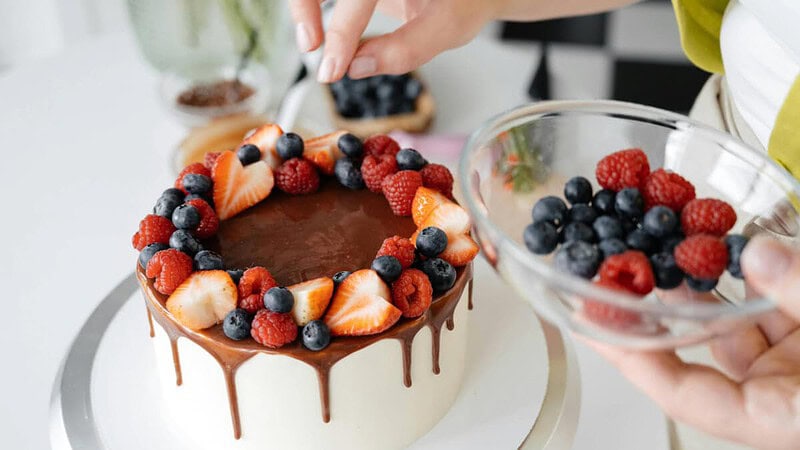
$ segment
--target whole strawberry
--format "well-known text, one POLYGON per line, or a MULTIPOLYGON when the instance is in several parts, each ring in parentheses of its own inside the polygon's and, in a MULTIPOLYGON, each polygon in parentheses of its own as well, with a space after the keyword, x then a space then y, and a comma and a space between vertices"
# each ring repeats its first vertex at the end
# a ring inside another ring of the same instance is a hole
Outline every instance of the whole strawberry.
POLYGON ((193 264, 192 258, 177 249, 167 249, 158 252, 151 258, 147 265, 145 273, 148 278, 155 278, 154 287, 157 291, 165 295, 170 295, 192 274, 193 264))
POLYGON ((140 251, 149 244, 158 243, 167 245, 171 236, 175 229, 173 223, 167 218, 153 214, 149 214, 139 223, 139 230, 132 236, 132 244, 135 249, 140 251))
POLYGON ((451 199, 454 181, 453 175, 447 167, 439 164, 428 164, 420 170, 424 186, 438 191, 451 199))
POLYGON ((418 171, 405 170, 386 177, 383 182, 382 187, 384 195, 388 201, 394 214, 398 216, 411 216, 412 210, 412 203, 417 189, 422 186, 422 177, 418 171))
POLYGON ((263 309, 258 311, 251 325, 251 335, 255 341, 267 347, 274 348, 279 348, 294 341, 297 336, 297 327, 290 313, 277 313, 263 309))
POLYGON ((737 216, 735 210, 727 203, 721 200, 715 199, 694 199, 686 204, 681 214, 681 225, 684 233, 688 236, 701 233, 710 234, 716 236, 723 236, 736 224, 737 216))
POLYGON ((361 173, 365 184, 370 191, 378 193, 382 192, 382 182, 388 176, 398 171, 398 165, 394 156, 387 154, 376 156, 368 154, 363 160, 361 167, 361 173))
POLYGON ((644 181, 650 173, 649 163, 646 155, 641 149, 635 148, 620 151, 610 154, 601 159, 596 168, 595 174, 599 184, 604 188, 619 191, 625 188, 638 188, 644 181))
POLYGON ((706 280, 713 280, 718 278, 726 269, 728 262, 728 251, 724 242, 718 237, 705 234, 696 234, 686 238, 675 248, 674 253, 675 260, 678 267, 688 275, 695 278, 706 280))
POLYGON ((687 180, 676 173, 662 169, 658 169, 650 174, 641 186, 641 192, 645 201, 645 205, 648 210, 654 206, 661 205, 668 207, 676 212, 680 212, 688 202, 694 199, 696 194, 694 186, 687 180))
POLYGON ((319 175, 314 165, 308 160, 301 158, 291 158, 283 163, 275 172, 275 182, 278 188, 291 195, 309 194, 317 191, 319 187, 320 181, 319 175))

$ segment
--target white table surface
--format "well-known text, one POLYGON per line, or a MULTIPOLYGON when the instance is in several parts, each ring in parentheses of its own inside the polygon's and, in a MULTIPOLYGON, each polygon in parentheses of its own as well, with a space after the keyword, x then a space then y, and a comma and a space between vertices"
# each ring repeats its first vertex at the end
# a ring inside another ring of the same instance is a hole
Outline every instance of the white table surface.
MULTIPOLYGON (((150 209, 160 192, 174 180, 167 160, 181 132, 157 101, 155 74, 142 63, 129 35, 114 35, 73 47, 58 56, 14 69, 0 76, 0 187, 4 195, 0 215, 2 300, 7 320, 0 330, 4 353, 0 382, 0 447, 12 449, 48 448, 49 402, 53 379, 73 336, 99 300, 131 270, 136 257, 129 240, 143 214, 150 209)), ((438 114, 433 132, 467 133, 491 115, 526 101, 525 90, 538 55, 535 47, 505 45, 483 38, 461 49, 445 53, 422 70, 438 102, 438 114)), ((629 385, 606 363, 578 343, 582 388, 581 418, 573 449, 668 449, 666 420, 653 404, 629 385), (636 411, 637 423, 621 422, 619 411, 636 411)), ((322 108, 307 115, 321 114, 322 108)))

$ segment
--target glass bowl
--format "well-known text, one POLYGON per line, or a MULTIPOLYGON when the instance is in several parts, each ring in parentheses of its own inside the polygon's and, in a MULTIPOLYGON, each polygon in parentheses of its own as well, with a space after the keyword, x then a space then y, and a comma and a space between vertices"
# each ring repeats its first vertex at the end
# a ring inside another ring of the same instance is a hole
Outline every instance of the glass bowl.
POLYGON ((594 166, 606 154, 637 146, 647 154, 652 170, 662 167, 679 173, 694 184, 698 198, 714 197, 730 203, 739 217, 731 233, 769 233, 778 239, 798 243, 800 183, 763 153, 751 148, 729 135, 670 112, 644 106, 612 101, 553 101, 522 106, 491 119, 470 137, 460 159, 459 180, 466 206, 474 222, 473 232, 486 258, 506 282, 545 319, 596 340, 638 349, 673 348, 700 342, 751 322, 761 314, 774 309, 774 303, 745 287, 745 283, 725 273, 712 293, 700 294, 683 286, 669 291, 656 290, 644 298, 604 288, 555 268, 552 256, 537 256, 528 251, 522 240, 523 230, 531 221, 531 209, 537 200, 548 195, 562 196, 565 181, 580 174, 595 183, 594 166), (590 313, 599 307, 614 314, 601 319, 590 313))

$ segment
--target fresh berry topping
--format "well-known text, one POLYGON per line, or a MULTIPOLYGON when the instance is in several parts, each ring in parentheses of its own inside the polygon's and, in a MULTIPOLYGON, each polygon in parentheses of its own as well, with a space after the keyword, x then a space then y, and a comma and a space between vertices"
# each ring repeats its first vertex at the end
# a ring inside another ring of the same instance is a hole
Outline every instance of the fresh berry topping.
POLYGON ((193 199, 187 201, 187 204, 195 208, 200 214, 200 222, 194 230, 195 236, 200 239, 207 239, 215 235, 219 227, 219 219, 213 208, 204 199, 193 199))
POLYGON ((260 149, 261 155, 261 159, 273 170, 277 168, 282 161, 276 150, 277 141, 284 132, 278 125, 268 123, 257 128, 242 141, 241 145, 250 144, 256 145, 260 149))
POLYGON ((584 177, 576 176, 567 181, 564 188, 564 196, 572 205, 581 204, 588 204, 592 199, 593 189, 590 181, 584 177))
POLYGON ((725 243, 719 238, 714 236, 702 234, 696 234, 688 237, 675 248, 674 255, 678 266, 688 275, 695 278, 710 280, 717 279, 725 270, 728 264, 728 252, 725 243))
POLYGON ((710 292, 715 288, 718 283, 718 279, 701 279, 688 276, 686 278, 687 286, 693 290, 697 292, 710 292))
POLYGON ((448 201, 434 209, 419 226, 419 230, 413 234, 411 240, 415 242, 420 231, 428 227, 435 227, 444 231, 448 239, 447 247, 438 257, 457 267, 464 266, 474 259, 479 251, 478 245, 468 234, 470 227, 469 217, 464 209, 454 203, 448 201))
POLYGON ((597 217, 596 211, 590 206, 586 204, 575 204, 568 212, 569 221, 574 222, 582 222, 590 225, 594 222, 597 217))
POLYGON ((745 279, 741 269, 740 260, 742 252, 749 241, 747 237, 737 234, 732 234, 725 237, 724 240, 728 251, 729 259, 727 269, 732 276, 739 279, 745 279))
POLYGON ((457 234, 452 237, 448 236, 448 247, 438 257, 457 267, 463 267, 470 263, 477 255, 480 249, 476 242, 467 234, 457 234))
POLYGON ((341 185, 353 190, 363 189, 365 185, 360 169, 357 162, 348 158, 345 158, 335 161, 335 176, 341 185))
POLYGON ((223 332, 230 339, 238 341, 242 340, 250 336, 252 317, 251 313, 242 309, 237 308, 229 312, 225 317, 223 321, 223 332))
POLYGON ((201 163, 194 163, 188 165, 181 171, 176 179, 174 186, 175 188, 179 189, 185 193, 188 193, 184 185, 184 176, 190 174, 198 174, 203 175, 209 177, 211 176, 210 170, 201 163))
POLYGON ((337 287, 353 272, 347 271, 339 271, 332 277, 335 287, 337 287))
POLYGON ((196 330, 208 328, 223 321, 229 312, 236 308, 237 300, 236 286, 225 271, 201 271, 192 274, 171 294, 166 303, 166 308, 178 322, 191 329, 196 330))
POLYGON ((194 268, 199 271, 206 270, 224 270, 224 263, 222 258, 219 254, 209 250, 200 250, 194 257, 194 268))
POLYGON ((313 138, 305 142, 303 156, 304 158, 310 160, 323 173, 327 175, 333 175, 336 161, 344 156, 338 148, 338 139, 347 132, 341 131, 335 132, 313 138))
POLYGON ((155 289, 159 292, 166 295, 172 294, 180 284, 190 276, 192 272, 192 259, 185 254, 174 249, 167 249, 158 252, 150 259, 146 267, 145 275, 149 278, 155 278, 154 285, 155 289))
POLYGON ((413 264, 415 257, 415 246, 409 239, 398 236, 394 236, 384 240, 375 258, 386 255, 395 257, 400 263, 402 268, 405 269, 409 267, 413 264))
POLYGON ((291 311, 295 321, 299 326, 303 326, 310 322, 321 318, 328 306, 332 297, 334 289, 334 282, 331 278, 325 277, 321 277, 290 286, 287 289, 292 293, 294 301, 294 305, 291 311))
POLYGON ((221 155, 221 152, 207 152, 204 156, 204 160, 203 164, 209 171, 213 170, 213 167, 216 162, 217 158, 221 155))
POLYGON ((364 159, 361 166, 361 173, 364 183, 371 192, 381 193, 383 180, 388 176, 397 172, 398 170, 396 159, 390 155, 375 156, 371 155, 367 155, 364 159))
POLYGON ((539 200, 534 206, 532 212, 532 219, 533 223, 543 221, 550 222, 557 227, 561 226, 567 219, 567 207, 563 200, 554 196, 548 196, 539 200))
POLYGON ((363 149, 365 154, 370 154, 375 156, 379 156, 385 154, 389 154, 394 157, 400 150, 398 143, 388 136, 384 135, 377 135, 366 139, 363 143, 363 149))
MULTIPOLYGON (((614 328, 624 328, 640 324, 641 319, 639 313, 602 302, 590 300, 586 300, 583 306, 583 313, 590 321, 614 328)), ((600 279, 595 282, 595 285, 616 291, 627 292, 626 287, 612 280, 600 279)))
POLYGON ((175 228, 170 220, 161 216, 153 214, 149 214, 139 223, 139 230, 132 236, 132 244, 135 249, 140 251, 146 246, 153 243, 168 244, 170 240, 170 237, 175 230, 175 228))
POLYGON ((396 154, 396 158, 399 170, 410 170, 419 171, 428 163, 417 150, 409 148, 403 148, 396 154))
POLYGON ((601 279, 612 280, 620 285, 625 287, 628 291, 641 295, 645 295, 652 291, 655 285, 654 275, 648 259, 644 253, 634 250, 630 250, 620 254, 613 255, 605 259, 601 265, 598 272, 601 279))
POLYGON ((269 289, 278 285, 268 270, 260 266, 256 266, 247 269, 243 274, 238 284, 238 292, 240 297, 244 297, 253 294, 258 294, 262 300, 262 307, 263 305, 263 297, 269 289))
POLYGON ((389 288, 376 272, 369 270, 359 270, 347 277, 338 288, 324 318, 324 322, 329 328, 332 336, 347 336, 370 335, 382 332, 394 325, 400 318, 402 314, 398 308, 391 304, 391 292, 389 288))
POLYGON ((176 188, 170 188, 165 190, 159 198, 156 203, 153 210, 154 214, 171 219, 173 211, 180 205, 184 203, 184 192, 176 188))
POLYGON ((168 246, 160 243, 154 243, 146 246, 142 249, 138 258, 138 264, 142 269, 146 269, 148 263, 152 256, 159 251, 168 249, 168 246))
POLYGON ((353 134, 347 133, 340 136, 337 142, 337 145, 340 151, 346 156, 350 158, 357 159, 363 157, 363 142, 353 134))
POLYGON ((172 215, 172 223, 177 229, 192 230, 196 228, 200 224, 201 218, 199 211, 189 204, 182 204, 175 209, 172 215))
POLYGON ((452 193, 454 181, 453 175, 447 167, 439 164, 426 164, 420 171, 424 186, 438 191, 447 197, 452 198, 452 193))
POLYGON ((435 293, 440 294, 447 291, 453 287, 456 279, 456 271, 452 265, 446 261, 440 258, 433 258, 423 261, 420 265, 419 269, 427 276, 435 293))
POLYGON ((559 242, 559 236, 556 228, 551 222, 536 222, 527 226, 523 233, 523 239, 526 246, 533 254, 544 255, 551 253, 557 246, 559 242))
POLYGON ((274 184, 273 172, 267 164, 261 161, 249 165, 244 167, 233 152, 224 152, 218 159, 214 167, 212 178, 214 182, 213 197, 219 218, 225 220, 252 206, 266 198, 270 193, 274 184))
POLYGON ((595 194, 592 200, 592 205, 599 215, 612 215, 616 213, 615 206, 616 196, 616 192, 608 189, 602 189, 595 194))
POLYGON ((597 241, 597 237, 592 227, 583 222, 570 222, 562 230, 562 234, 563 242, 582 241, 582 242, 593 243, 597 241))
POLYGON ((244 270, 240 269, 228 269, 227 272, 231 277, 234 283, 238 285, 239 282, 242 276, 243 276, 244 270))
POLYGON ((639 187, 649 174, 650 170, 649 163, 646 155, 641 149, 635 148, 634 149, 622 150, 611 154, 601 159, 596 168, 595 174, 598 182, 603 188, 618 191, 627 188, 639 187))
POLYGON ((590 279, 595 275, 600 264, 600 253, 594 245, 583 241, 571 241, 564 244, 559 248, 555 255, 554 261, 557 269, 583 278, 590 279))
POLYGON ((192 257, 197 253, 203 249, 199 241, 187 230, 177 230, 169 237, 169 246, 182 252, 192 257))
POLYGON ((251 335, 255 341, 269 348, 279 348, 295 340, 298 332, 297 327, 292 318, 291 314, 285 313, 279 313, 265 310, 261 310, 256 313, 251 325, 251 335))
POLYGON ((280 313, 287 313, 291 312, 294 305, 294 297, 291 291, 284 287, 272 287, 264 294, 263 299, 264 306, 267 310, 280 313))
POLYGON ((650 174, 641 187, 643 196, 645 200, 646 207, 651 208, 657 205, 662 205, 671 209, 676 212, 680 212, 687 203, 695 198, 695 188, 689 181, 676 173, 662 169, 658 169, 650 174))
POLYGON ((382 190, 394 214, 398 216, 411 216, 412 210, 412 203, 418 188, 422 187, 422 178, 419 172, 406 170, 387 176, 382 183, 382 190))
POLYGON ((625 188, 617 193, 615 201, 615 210, 621 217, 629 219, 640 219, 644 213, 644 201, 639 190, 636 188, 625 188))
POLYGON ((598 239, 601 241, 609 239, 621 239, 625 233, 621 221, 616 217, 609 215, 603 215, 598 218, 592 223, 592 227, 598 239))
POLYGON ((661 205, 657 205, 648 210, 644 217, 642 224, 643 229, 651 235, 657 238, 662 238, 673 234, 679 225, 679 221, 675 213, 668 207, 661 205))
POLYGON ((212 186, 212 181, 210 177, 205 175, 192 173, 190 174, 186 174, 183 179, 183 187, 191 194, 203 195, 211 190, 212 186))
POLYGON ((635 229, 627 235, 625 242, 628 247, 633 250, 638 250, 648 255, 651 255, 655 253, 659 250, 659 243, 657 239, 642 229, 635 229))
POLYGON ((276 146, 277 153, 283 160, 287 160, 295 158, 302 158, 304 151, 304 142, 301 136, 293 132, 289 132, 282 135, 277 139, 276 146))
POLYGON ((251 314, 254 314, 260 310, 264 308, 264 303, 263 296, 256 294, 252 294, 244 297, 239 297, 238 304, 238 308, 242 309, 246 311, 251 314))
POLYGON ((300 158, 293 158, 285 161, 275 172, 275 182, 277 187, 286 193, 294 195, 309 194, 317 191, 319 187, 320 181, 319 175, 314 165, 307 160, 300 158))
POLYGON ((446 234, 443 230, 432 226, 422 229, 417 236, 415 244, 421 254, 427 257, 435 257, 444 252, 448 244, 448 239, 446 234))
POLYGON ((607 258, 613 255, 622 253, 628 250, 628 246, 620 239, 616 238, 611 238, 602 240, 598 244, 598 248, 601 254, 601 258, 607 258))
POLYGON ((244 167, 245 166, 254 163, 261 160, 261 151, 256 145, 252 144, 244 144, 237 149, 236 153, 237 157, 244 167))
POLYGON ((685 238, 682 234, 678 233, 666 237, 662 239, 661 244, 661 252, 673 254, 675 247, 682 242, 685 238))
POLYGON ((412 218, 415 225, 420 226, 434 210, 443 204, 453 203, 439 192, 433 189, 426 187, 420 187, 417 191, 412 202, 412 218))
POLYGON ((400 276, 392 285, 392 302, 402 313, 403 317, 407 317, 411 318, 418 317, 425 313, 431 305, 433 293, 433 289, 430 281, 425 273, 419 270, 414 269, 410 269, 402 272, 400 276))
POLYGON ((681 223, 683 232, 688 236, 701 233, 710 234, 716 236, 724 236, 734 225, 737 219, 736 211, 726 202, 716 199, 694 199, 686 204, 681 214, 681 223))
POLYGON ((375 271, 385 282, 390 283, 394 281, 401 275, 402 267, 398 259, 393 256, 385 255, 384 256, 380 256, 374 259, 371 265, 371 269, 375 271))
POLYGON ((331 335, 329 328, 322 320, 314 320, 304 325, 302 331, 302 335, 303 345, 310 350, 315 351, 319 351, 327 347, 330 343, 331 335))
POLYGON ((656 285, 659 289, 672 289, 678 287, 682 282, 684 278, 684 273, 677 265, 672 253, 658 253, 650 256, 650 262, 654 273, 656 285))

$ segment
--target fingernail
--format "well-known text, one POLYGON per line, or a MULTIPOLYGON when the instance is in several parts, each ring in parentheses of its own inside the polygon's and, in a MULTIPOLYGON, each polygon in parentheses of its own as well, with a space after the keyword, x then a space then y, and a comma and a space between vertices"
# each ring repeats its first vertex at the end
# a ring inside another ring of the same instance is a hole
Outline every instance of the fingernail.
POLYGON ((792 258, 790 250, 775 240, 767 238, 754 238, 747 246, 742 256, 742 264, 747 277, 757 277, 761 283, 767 283, 773 280, 780 279, 790 267, 792 258))
POLYGON ((309 35, 308 29, 305 24, 299 22, 296 26, 296 39, 297 45, 299 50, 303 52, 307 52, 311 50, 310 34, 309 35))
POLYGON ((317 78, 320 83, 328 83, 332 81, 334 75, 334 71, 336 67, 336 62, 334 58, 330 56, 325 56, 322 61, 321 65, 320 65, 317 78))
POLYGON ((375 58, 371 56, 358 56, 351 63, 349 71, 350 78, 363 78, 374 74, 377 69, 377 62, 375 58))

